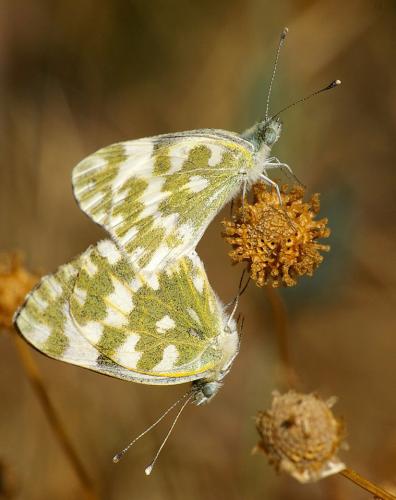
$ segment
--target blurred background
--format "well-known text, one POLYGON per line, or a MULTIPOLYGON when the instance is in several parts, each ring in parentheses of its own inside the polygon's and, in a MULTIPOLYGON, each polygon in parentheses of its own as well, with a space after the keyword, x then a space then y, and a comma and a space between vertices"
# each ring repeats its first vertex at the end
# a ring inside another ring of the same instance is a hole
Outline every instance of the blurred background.
MULTIPOLYGON (((311 193, 321 192, 321 215, 329 217, 331 251, 313 277, 301 279, 296 287, 280 291, 287 311, 291 355, 305 391, 317 391, 325 398, 336 395, 339 399, 334 411, 346 420, 350 450, 340 454, 344 462, 378 483, 396 486, 396 374, 394 230, 395 226, 395 176, 396 74, 394 70, 396 5, 393 0, 286 0, 279 2, 264 0, 172 0, 168 1, 102 0, 93 1, 5 0, 0 5, 0 251, 21 250, 30 269, 40 274, 51 272, 106 234, 76 207, 69 180, 73 166, 86 155, 111 142, 200 127, 242 131, 262 116, 279 34, 285 25, 290 32, 281 57, 271 105, 274 111, 339 77, 343 85, 283 114, 284 130, 274 153, 292 167, 311 193)), ((160 444, 169 422, 149 433, 116 467, 111 461, 111 456, 148 425, 186 389, 180 386, 160 388, 130 384, 57 362, 32 351, 54 405, 96 489, 98 499, 283 499, 364 499, 370 496, 338 476, 305 487, 285 475, 278 476, 262 455, 250 455, 258 439, 252 416, 269 406, 273 389, 283 390, 273 315, 264 290, 251 285, 240 302, 246 318, 241 351, 220 393, 208 407, 188 407, 149 479, 143 471, 160 444)), ((81 485, 55 438, 23 370, 10 333, 2 332, 0 339, 0 468, 4 473, 0 485, 11 480, 13 487, 1 497, 33 500, 86 498, 81 485)), ((213 221, 198 247, 213 285, 225 303, 233 297, 242 267, 231 267, 219 222, 229 214, 229 207, 213 221)))

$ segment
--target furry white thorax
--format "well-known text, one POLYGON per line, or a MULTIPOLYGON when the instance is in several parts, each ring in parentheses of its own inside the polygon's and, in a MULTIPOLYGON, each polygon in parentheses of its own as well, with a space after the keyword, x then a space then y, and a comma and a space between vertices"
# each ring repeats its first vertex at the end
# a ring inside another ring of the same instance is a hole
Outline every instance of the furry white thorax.
POLYGON ((254 166, 246 174, 246 182, 248 187, 255 183, 265 171, 268 160, 272 147, 280 137, 282 125, 278 118, 274 119, 270 118, 270 119, 258 123, 244 132, 241 137, 249 141, 253 145, 255 150, 254 157, 254 166))

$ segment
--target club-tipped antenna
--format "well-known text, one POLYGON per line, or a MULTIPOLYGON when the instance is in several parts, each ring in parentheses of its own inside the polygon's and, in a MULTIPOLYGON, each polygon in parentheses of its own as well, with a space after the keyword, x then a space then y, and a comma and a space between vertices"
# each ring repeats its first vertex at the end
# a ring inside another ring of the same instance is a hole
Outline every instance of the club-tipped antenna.
POLYGON ((268 118, 269 112, 269 107, 273 84, 277 69, 280 51, 283 45, 286 38, 288 32, 288 28, 286 27, 285 27, 280 36, 279 42, 277 50, 272 74, 268 91, 267 98, 265 116, 265 120, 269 119, 268 118))
POLYGON ((176 424, 181 414, 187 405, 191 400, 193 398, 194 394, 193 392, 189 391, 189 396, 180 409, 177 414, 170 428, 156 454, 154 458, 150 464, 146 467, 145 472, 146 475, 150 475, 156 462, 161 451, 166 443, 176 424))
POLYGON ((191 390, 189 390, 180 398, 175 402, 151 425, 135 438, 121 451, 116 454, 113 458, 113 463, 118 463, 121 459, 126 453, 137 441, 151 430, 172 410, 185 398, 190 395, 189 401, 192 395, 191 390))
POLYGON ((332 89, 340 85, 341 85, 341 80, 338 80, 338 79, 333 81, 328 85, 296 101, 281 109, 281 110, 271 117, 271 120, 275 118, 285 111, 295 106, 296 105, 306 101, 319 94, 332 89))

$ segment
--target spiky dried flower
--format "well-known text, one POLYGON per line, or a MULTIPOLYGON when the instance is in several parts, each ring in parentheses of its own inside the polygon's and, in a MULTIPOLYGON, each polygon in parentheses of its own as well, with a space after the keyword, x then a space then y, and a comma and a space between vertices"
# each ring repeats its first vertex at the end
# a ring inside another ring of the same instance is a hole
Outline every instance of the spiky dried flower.
POLYGON ((286 472, 302 483, 316 481, 329 475, 337 473, 344 469, 345 465, 340 461, 336 454, 342 444, 345 433, 343 423, 334 416, 330 408, 334 402, 334 398, 325 403, 317 394, 301 394, 294 391, 290 391, 282 395, 275 391, 273 395, 272 406, 270 410, 258 413, 256 417, 256 426, 261 439, 256 448, 266 453, 271 464, 275 466, 277 470, 286 472))
POLYGON ((287 186, 282 186, 281 190, 282 206, 280 203, 277 194, 274 190, 268 190, 263 183, 258 183, 253 186, 253 203, 249 204, 245 201, 244 206, 238 208, 231 221, 223 221, 224 227, 223 237, 234 248, 228 253, 233 263, 248 262, 251 277, 260 287, 269 284, 274 287, 296 285, 298 276, 307 275, 312 276, 313 272, 323 260, 322 251, 328 251, 331 247, 319 243, 317 239, 326 238, 330 235, 330 229, 326 227, 328 222, 326 218, 314 220, 320 209, 319 194, 314 194, 308 202, 303 201, 305 189, 300 186, 293 187, 288 193, 287 186))
POLYGON ((12 320, 14 313, 23 301, 27 293, 40 278, 36 275, 31 273, 24 267, 22 257, 17 253, 5 253, 0 255, 0 325, 9 329, 12 325, 12 320))

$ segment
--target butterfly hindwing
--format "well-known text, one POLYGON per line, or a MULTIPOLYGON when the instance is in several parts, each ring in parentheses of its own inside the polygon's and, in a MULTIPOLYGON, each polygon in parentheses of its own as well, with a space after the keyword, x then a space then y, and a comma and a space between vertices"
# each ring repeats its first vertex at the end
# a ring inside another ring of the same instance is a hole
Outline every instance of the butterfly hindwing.
POLYGON ((78 164, 73 171, 73 182, 74 192, 81 208, 95 221, 109 231, 112 237, 137 266, 147 272, 158 271, 194 249, 210 221, 228 200, 239 190, 243 176, 240 171, 249 170, 253 164, 253 145, 239 136, 228 132, 212 130, 202 130, 124 142, 106 147, 91 155, 78 164))
POLYGON ((133 373, 119 366, 104 356, 80 334, 69 312, 69 302, 80 267, 80 259, 78 258, 70 263, 62 266, 52 275, 45 276, 39 283, 28 295, 23 306, 17 311, 14 321, 18 331, 25 339, 37 349, 50 357, 72 364, 93 370, 111 376, 127 380, 135 380, 133 373))
POLYGON ((157 274, 153 273, 149 280, 136 272, 127 259, 111 240, 104 240, 89 249, 70 263, 60 267, 56 273, 43 278, 27 297, 25 303, 16 314, 15 323, 20 333, 37 349, 50 357, 118 378, 148 384, 175 384, 196 380, 214 373, 224 357, 231 360, 237 354, 238 342, 237 334, 228 336, 226 354, 223 343, 223 312, 222 307, 209 284, 201 262, 195 253, 182 259, 168 270, 157 274))
POLYGON ((222 333, 222 308, 208 282, 201 262, 196 254, 181 259, 164 271, 147 276, 135 270, 128 260, 111 241, 105 240, 88 250, 81 258, 81 267, 70 302, 72 316, 80 332, 96 349, 119 365, 147 376, 201 378, 203 372, 211 371, 219 359, 219 351, 215 339, 222 333))

